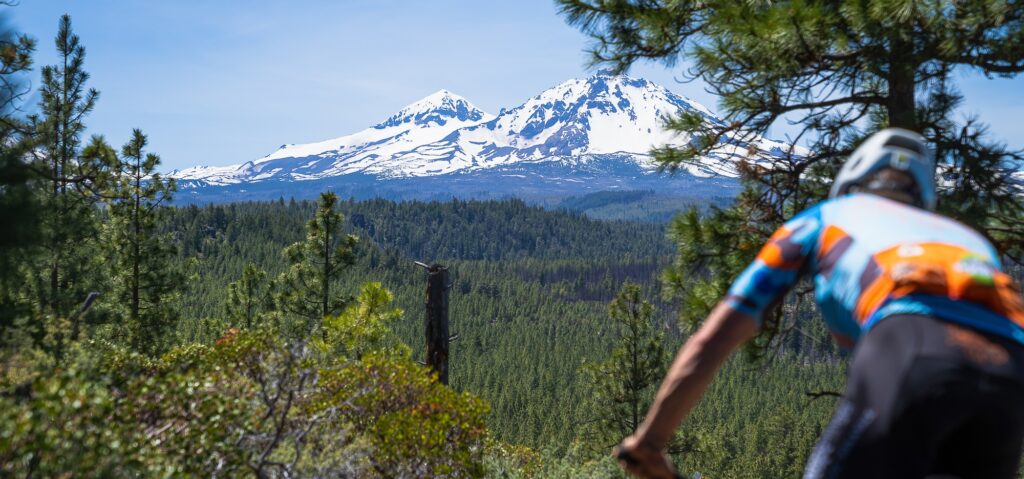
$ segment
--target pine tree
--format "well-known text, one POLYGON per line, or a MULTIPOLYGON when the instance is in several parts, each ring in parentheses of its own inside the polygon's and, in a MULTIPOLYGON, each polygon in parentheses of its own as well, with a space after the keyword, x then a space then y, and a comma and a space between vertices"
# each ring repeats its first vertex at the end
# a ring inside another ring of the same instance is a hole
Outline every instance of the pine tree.
MULTIPOLYGON (((280 277, 282 292, 279 299, 282 309, 304 319, 303 333, 307 333, 319 327, 324 317, 338 314, 351 300, 350 296, 340 293, 337 284, 343 272, 355 262, 354 250, 358 241, 354 235, 342 235, 343 216, 335 210, 337 196, 332 192, 321 194, 314 217, 307 224, 306 240, 293 244, 284 250, 284 255, 289 267, 280 277)), ((326 331, 321 332, 326 340, 326 331)))
MULTIPOLYGON (((106 241, 112 252, 111 272, 118 301, 126 311, 128 323, 127 333, 133 347, 140 352, 157 353, 168 345, 168 339, 178 318, 178 313, 173 301, 186 285, 187 275, 179 263, 177 248, 169 235, 158 233, 159 222, 163 212, 162 206, 169 202, 176 187, 173 179, 166 180, 155 170, 160 163, 159 156, 144 151, 148 139, 140 130, 134 129, 130 140, 122 148, 121 157, 117 158, 108 146, 106 152, 99 155, 113 162, 114 179, 107 194, 109 214, 106 231, 106 241)), ((104 145, 94 145, 97 150, 104 150, 104 145)))
POLYGON ((5 338, 17 319, 28 317, 30 307, 22 297, 21 291, 26 279, 24 268, 27 258, 34 254, 34 248, 40 237, 38 218, 40 211, 37 197, 33 194, 31 186, 36 176, 25 160, 34 145, 32 135, 28 133, 28 126, 15 115, 30 87, 20 80, 20 76, 31 67, 35 43, 31 38, 12 29, 7 24, 8 12, 3 10, 0 14, 0 224, 4 225, 5 234, 0 235, 0 338, 5 338))
POLYGON ((635 430, 642 421, 666 370, 668 360, 664 336, 653 324, 654 307, 642 297, 640 286, 627 281, 608 308, 609 316, 615 323, 618 337, 609 357, 605 361, 583 368, 592 386, 589 411, 593 414, 588 423, 589 441, 596 450, 605 452, 635 430))
MULTIPOLYGON (((985 139, 984 128, 975 118, 957 123, 955 111, 964 99, 955 86, 956 75, 969 70, 989 76, 1013 77, 1024 70, 1024 4, 980 0, 919 2, 884 1, 857 2, 756 1, 653 2, 645 0, 558 0, 567 20, 595 38, 592 60, 625 72, 637 60, 653 60, 672 66, 683 59, 689 66, 685 77, 700 80, 719 98, 725 122, 710 124, 692 112, 669 120, 668 128, 692 136, 686 147, 661 147, 652 152, 663 170, 672 171, 699 160, 727 138, 729 142, 751 140, 780 120, 793 122, 803 128, 791 141, 809 140, 809 153, 802 155, 792 148, 781 158, 766 158, 752 145, 748 155, 762 159, 757 165, 741 162, 739 170, 746 188, 729 208, 718 210, 695 223, 690 216, 678 218, 673 225, 677 238, 712 239, 717 242, 679 243, 680 257, 670 275, 670 292, 701 308, 688 310, 695 319, 709 312, 708 298, 719 298, 725 286, 754 255, 758 246, 789 216, 826 197, 828 184, 841 163, 867 135, 884 127, 902 127, 924 133, 934 149, 943 183, 938 209, 986 233, 1003 253, 1020 262, 1024 260, 1024 201, 1012 177, 1024 153, 985 139), (694 281, 709 272, 716 277, 694 281)), ((766 324, 769 338, 779 325, 773 317, 766 324)))
POLYGON ((72 33, 70 17, 66 15, 61 18, 55 41, 59 64, 42 67, 40 115, 29 119, 36 136, 33 165, 39 180, 35 186, 42 209, 40 220, 42 253, 34 266, 30 268, 32 292, 39 312, 50 319, 37 322, 36 338, 47 343, 47 348, 59 354, 70 330, 70 339, 76 339, 79 331, 76 311, 98 285, 102 284, 101 265, 96 254, 99 226, 96 205, 101 199, 97 193, 106 175, 105 164, 99 158, 82 155, 81 137, 85 130, 84 117, 91 112, 99 95, 96 90, 85 88, 89 75, 83 68, 85 53, 77 35, 72 33))
POLYGON ((320 352, 332 360, 342 360, 361 359, 367 354, 385 354, 397 357, 409 358, 411 349, 399 339, 391 329, 391 324, 401 319, 404 314, 402 310, 393 306, 394 295, 378 282, 363 283, 357 297, 338 316, 328 316, 324 318, 322 328, 324 332, 322 339, 312 341, 320 352))
POLYGON ((273 284, 267 280, 267 273, 252 263, 248 263, 244 268, 240 279, 228 285, 227 298, 225 302, 225 316, 231 326, 251 329, 264 317, 265 313, 273 311, 273 284))

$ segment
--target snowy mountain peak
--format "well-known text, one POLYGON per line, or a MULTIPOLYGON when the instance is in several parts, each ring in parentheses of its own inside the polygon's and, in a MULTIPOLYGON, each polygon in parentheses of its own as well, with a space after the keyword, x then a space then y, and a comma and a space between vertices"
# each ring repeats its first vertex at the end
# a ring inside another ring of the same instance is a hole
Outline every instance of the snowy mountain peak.
POLYGON ((452 101, 457 102, 466 100, 462 97, 455 94, 446 89, 441 89, 422 99, 418 103, 432 103, 438 105, 452 101))
POLYGON ((654 147, 672 143, 682 143, 688 140, 663 129, 664 118, 686 111, 695 111, 711 122, 719 121, 706 107, 646 80, 622 75, 614 75, 609 71, 600 71, 590 77, 569 80, 544 91, 517 107, 502 111, 497 118, 484 125, 458 132, 461 138, 472 143, 486 140, 483 136, 498 136, 498 142, 513 147, 530 156, 538 157, 577 157, 581 155, 625 153, 644 155, 654 147), (490 130, 490 135, 483 135, 479 130, 490 130))
MULTIPOLYGON (((320 142, 285 146, 257 161, 226 167, 197 167, 171 174, 187 188, 191 179, 196 187, 207 185, 250 184, 270 180, 286 182, 364 177, 386 182, 403 178, 449 177, 454 174, 464 178, 485 172, 510 172, 515 178, 536 171, 602 171, 608 174, 653 175, 655 167, 648 153, 655 147, 686 144, 690 138, 664 128, 664 119, 687 111, 699 113, 707 122, 721 123, 707 107, 644 79, 600 71, 588 77, 569 80, 544 91, 513 108, 503 108, 497 117, 486 113, 452 92, 442 89, 405 107, 383 122, 356 133, 320 142)), ((684 167, 694 178, 737 177, 736 160, 758 161, 785 154, 783 144, 760 138, 751 143, 732 137, 725 139, 699 163, 684 167)))
POLYGON ((464 123, 471 122, 485 121, 494 117, 479 109, 463 98, 447 90, 442 89, 426 97, 403 108, 397 113, 373 128, 382 129, 395 127, 410 123, 421 126, 442 126, 453 120, 464 123))

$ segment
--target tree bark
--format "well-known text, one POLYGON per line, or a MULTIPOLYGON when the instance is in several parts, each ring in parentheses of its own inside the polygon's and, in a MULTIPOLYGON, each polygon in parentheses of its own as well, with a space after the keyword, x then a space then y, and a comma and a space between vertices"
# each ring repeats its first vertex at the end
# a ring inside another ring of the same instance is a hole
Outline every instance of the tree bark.
POLYGON ((426 333, 427 353, 426 364, 436 372, 441 383, 447 385, 448 380, 449 334, 449 299, 448 295, 449 273, 447 268, 439 264, 435 264, 429 267, 426 296, 426 322, 425 327, 426 333))
POLYGON ((898 31, 891 36, 890 49, 890 59, 888 75, 888 95, 886 104, 887 108, 889 126, 902 128, 917 131, 919 127, 916 116, 915 87, 916 64, 913 58, 913 42, 902 37, 898 31))

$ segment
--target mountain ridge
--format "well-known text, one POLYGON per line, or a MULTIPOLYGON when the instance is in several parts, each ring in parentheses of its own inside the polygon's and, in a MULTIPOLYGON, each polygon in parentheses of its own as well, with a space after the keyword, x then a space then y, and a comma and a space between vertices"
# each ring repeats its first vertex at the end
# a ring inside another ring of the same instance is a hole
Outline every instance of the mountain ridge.
MULTIPOLYGON (((443 89, 412 103, 378 123, 356 133, 308 144, 286 144, 263 158, 224 167, 195 167, 170 173, 189 196, 210 196, 216 202, 216 188, 236 194, 265 182, 292 183, 291 189, 305 191, 314 181, 328 188, 379 187, 381 195, 387 197, 396 189, 422 190, 422 197, 439 193, 454 196, 473 196, 468 192, 450 186, 471 183, 482 191, 492 190, 495 195, 518 195, 513 183, 530 190, 531 184, 515 180, 529 178, 542 188, 549 184, 552 194, 580 194, 600 188, 623 189, 647 189, 655 177, 681 187, 702 182, 723 187, 736 185, 736 160, 768 161, 786 154, 786 144, 757 136, 752 143, 736 137, 727 137, 697 164, 686 165, 671 179, 656 174, 656 166, 648 153, 654 146, 686 144, 691 138, 663 128, 664 118, 686 111, 697 113, 708 122, 722 123, 707 107, 644 79, 599 72, 589 77, 565 81, 512 108, 504 108, 496 115, 485 112, 462 97, 443 89)), ((290 186, 281 184, 272 189, 287 191, 290 186)))

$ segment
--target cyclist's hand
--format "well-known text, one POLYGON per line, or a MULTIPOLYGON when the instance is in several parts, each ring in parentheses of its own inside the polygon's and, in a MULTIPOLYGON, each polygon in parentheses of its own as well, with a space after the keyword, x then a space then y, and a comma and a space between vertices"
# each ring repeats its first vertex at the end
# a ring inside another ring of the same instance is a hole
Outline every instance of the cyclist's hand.
POLYGON ((663 451, 641 442, 633 436, 629 436, 613 449, 612 455, 618 459, 621 466, 631 474, 644 479, 673 479, 679 477, 663 451))

